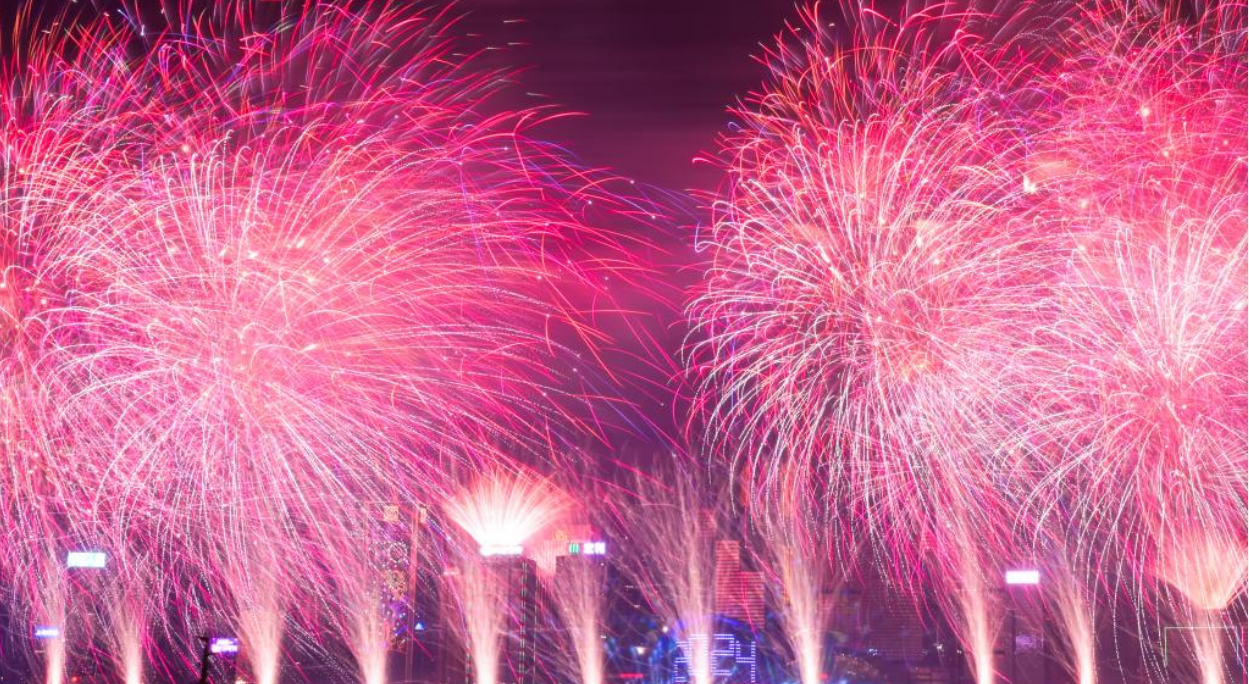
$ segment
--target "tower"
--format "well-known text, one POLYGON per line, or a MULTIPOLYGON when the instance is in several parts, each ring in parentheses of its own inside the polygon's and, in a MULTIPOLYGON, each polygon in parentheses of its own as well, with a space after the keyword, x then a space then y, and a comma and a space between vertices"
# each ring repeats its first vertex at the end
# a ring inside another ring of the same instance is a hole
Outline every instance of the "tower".
MULTIPOLYGON (((511 553, 492 553, 475 560, 497 585, 498 609, 502 611, 502 637, 497 655, 498 661, 497 684, 536 684, 536 670, 538 630, 540 617, 539 588, 536 562, 518 553, 511 553)), ((444 639, 441 680, 449 684, 473 684, 474 680, 472 656, 464 640, 444 639)), ((462 581, 457 570, 448 570, 443 577, 446 587, 445 596, 451 602, 444 605, 444 609, 456 612, 456 620, 464 620, 460 607, 455 605, 454 582, 462 581)))
POLYGON ((536 684, 537 635, 539 616, 537 568, 533 560, 521 555, 500 555, 484 559, 490 569, 499 579, 502 587, 506 613, 506 638, 501 649, 499 675, 499 684, 536 684))
POLYGON ((370 557, 379 574, 384 613, 393 625, 391 648, 399 649, 410 636, 414 583, 413 571, 416 566, 416 511, 405 510, 402 505, 395 503, 386 503, 378 506, 369 531, 370 557))

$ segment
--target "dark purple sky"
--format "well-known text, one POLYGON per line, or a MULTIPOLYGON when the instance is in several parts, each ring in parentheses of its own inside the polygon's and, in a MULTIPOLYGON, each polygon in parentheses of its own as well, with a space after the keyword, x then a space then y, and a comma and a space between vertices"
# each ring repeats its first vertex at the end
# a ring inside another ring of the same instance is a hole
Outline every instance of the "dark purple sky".
MULTIPOLYGON (((606 167, 640 182, 676 190, 707 189, 715 185, 720 174, 709 165, 691 163, 696 154, 714 149, 715 137, 729 122, 728 108, 762 82, 766 71, 754 58, 797 13, 798 0, 390 0, 435 10, 450 5, 450 16, 461 15, 458 25, 464 52, 492 46, 483 63, 516 71, 514 87, 508 91, 507 106, 518 108, 547 105, 555 111, 580 113, 530 131, 535 137, 567 147, 586 167, 606 167)), ((164 3, 190 3, 201 11, 215 6, 213 0, 0 0, 0 27, 8 24, 23 4, 51 18, 63 12, 86 15, 138 5, 146 13, 155 13, 164 3)), ((293 0, 259 0, 259 6, 274 8, 293 0)), ((384 0, 339 0, 353 6, 384 0)))
MULTIPOLYGON (((585 166, 607 168, 642 185, 678 191, 715 189, 722 174, 712 163, 694 163, 695 156, 716 150, 716 136, 730 124, 729 107, 763 83, 767 71, 755 58, 797 12, 796 0, 524 0, 460 0, 454 8, 463 15, 457 32, 465 37, 465 49, 496 48, 483 56, 490 66, 520 70, 505 97, 508 107, 550 106, 555 111, 580 113, 543 124, 529 134, 564 147, 585 166)), ((664 253, 649 262, 661 272, 663 292, 616 292, 623 306, 633 311, 628 324, 633 331, 600 319, 623 350, 607 360, 624 386, 609 390, 634 407, 608 421, 632 426, 614 439, 617 454, 626 461, 645 457, 656 445, 644 422, 672 438, 685 426, 687 388, 682 387, 679 358, 688 333, 682 313, 687 291, 701 275, 700 261, 692 248, 696 224, 704 218, 694 202, 680 201, 670 225, 648 236, 664 253), (640 436, 637 453, 631 445, 640 436)))
POLYGON ((549 123, 536 132, 538 137, 564 145, 587 165, 609 167, 641 182, 679 190, 713 188, 720 174, 708 165, 691 163, 697 154, 714 148, 716 134, 729 123, 728 107, 764 80, 764 68, 752 58, 796 13, 794 0, 749 0, 742 3, 720 0, 462 0, 456 7, 467 15, 462 27, 492 46, 506 46, 505 64, 525 69, 517 75, 519 93, 532 93, 527 104, 547 104, 584 115, 549 123))

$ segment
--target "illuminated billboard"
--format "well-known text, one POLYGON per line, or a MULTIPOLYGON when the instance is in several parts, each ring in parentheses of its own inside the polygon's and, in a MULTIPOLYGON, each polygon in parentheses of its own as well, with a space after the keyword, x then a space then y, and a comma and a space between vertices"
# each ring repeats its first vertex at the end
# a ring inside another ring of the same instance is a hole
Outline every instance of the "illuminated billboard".
POLYGON ((1007 570, 1005 574, 1005 580, 1007 585, 1037 585, 1040 581, 1040 574, 1039 570, 1033 569, 1016 569, 1012 570, 1007 570))
POLYGON ((107 557, 105 553, 101 551, 72 551, 67 554, 66 568, 79 568, 102 569, 106 567, 107 557))
POLYGON ((210 653, 217 655, 233 655, 238 653, 240 648, 238 639, 231 637, 215 637, 210 643, 210 653))

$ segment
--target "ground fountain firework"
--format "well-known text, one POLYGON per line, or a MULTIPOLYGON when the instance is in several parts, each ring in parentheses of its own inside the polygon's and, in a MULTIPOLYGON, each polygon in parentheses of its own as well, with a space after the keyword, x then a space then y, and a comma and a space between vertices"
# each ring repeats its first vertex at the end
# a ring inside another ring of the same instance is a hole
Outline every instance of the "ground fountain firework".
MULTIPOLYGON (((576 516, 565 519, 571 529, 584 530, 588 537, 583 541, 568 541, 576 547, 577 553, 564 558, 562 564, 556 559, 553 568, 544 569, 543 583, 550 597, 554 615, 563 632, 553 660, 554 668, 580 684, 604 684, 607 680, 607 655, 604 641, 608 638, 609 566, 606 556, 606 542, 597 550, 585 545, 597 543, 591 539, 603 537, 600 527, 592 522, 608 518, 600 512, 608 507, 597 497, 586 497, 577 502, 579 511, 576 516)), ((567 486, 570 491, 593 492, 597 489, 587 482, 577 482, 567 486)), ((562 537, 555 542, 561 546, 560 552, 571 551, 562 537)))
POLYGON ((720 532, 722 503, 689 473, 676 472, 666 481, 640 477, 631 484, 627 502, 622 502, 619 529, 628 530, 631 542, 626 561, 630 572, 663 625, 673 633, 686 664, 686 676, 692 684, 714 684, 712 644, 717 625, 715 544, 720 532))
POLYGON ((760 562, 769 572, 777 606, 776 617, 793 658, 793 669, 800 684, 819 684, 827 677, 825 637, 833 609, 846 579, 851 574, 853 553, 839 554, 836 545, 842 538, 827 512, 826 501, 816 495, 800 498, 779 498, 768 505, 755 507, 760 562))
POLYGON ((456 624, 468 649, 475 684, 498 684, 502 645, 512 638, 525 638, 511 628, 512 613, 519 608, 510 604, 507 568, 496 567, 495 563, 532 563, 525 545, 568 511, 570 499, 549 481, 526 470, 499 470, 479 476, 445 506, 448 517, 472 539, 461 551, 460 567, 453 588, 463 619, 456 624))

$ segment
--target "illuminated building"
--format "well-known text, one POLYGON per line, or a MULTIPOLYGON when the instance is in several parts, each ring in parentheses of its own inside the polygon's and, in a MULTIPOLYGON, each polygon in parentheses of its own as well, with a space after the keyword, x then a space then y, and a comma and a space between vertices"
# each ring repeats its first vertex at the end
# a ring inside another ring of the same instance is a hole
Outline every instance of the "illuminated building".
POLYGON ((661 631, 661 627, 642 590, 627 573, 621 571, 618 562, 609 557, 605 562, 605 594, 607 598, 605 620, 606 677, 608 684, 639 684, 646 679, 661 631))
POLYGON ((735 540, 720 539, 715 543, 715 605, 720 615, 748 625, 757 627, 762 625, 765 614, 765 589, 762 572, 743 568, 741 543, 735 540))
POLYGON ((495 556, 485 560, 487 565, 501 578, 507 610, 506 632, 508 636, 503 645, 499 673, 499 684, 535 684, 538 621, 539 613, 537 571, 535 562, 523 556, 495 556))
POLYGON ((445 539, 438 526, 438 520, 427 506, 417 506, 414 512, 414 565, 410 570, 411 593, 410 600, 410 617, 407 624, 408 639, 402 652, 402 681, 428 681, 437 671, 440 653, 447 636, 441 608, 443 560, 446 556, 445 539))
POLYGON ((369 531, 370 556, 379 574, 384 611, 394 627, 391 648, 399 649, 410 635, 414 589, 414 570, 416 566, 417 511, 405 511, 400 504, 388 503, 379 505, 369 531))
POLYGON ((929 657, 925 645, 930 630, 921 617, 913 598, 875 573, 864 573, 860 582, 842 592, 835 608, 832 629, 844 635, 846 640, 841 646, 848 654, 865 661, 892 676, 903 676, 913 670, 928 666, 929 657))
MULTIPOLYGON (((505 553, 500 549, 491 549, 479 559, 499 583, 505 618, 499 656, 498 684, 540 684, 537 678, 537 657, 541 610, 536 562, 520 553, 505 553)), ((441 682, 470 684, 474 681, 470 656, 465 644, 449 637, 444 631, 442 646, 443 661, 441 682)), ((448 571, 443 582, 457 581, 454 571, 448 571)), ((458 610, 455 606, 447 605, 443 609, 458 610)), ((447 590, 446 595, 450 597, 455 593, 447 590)))

